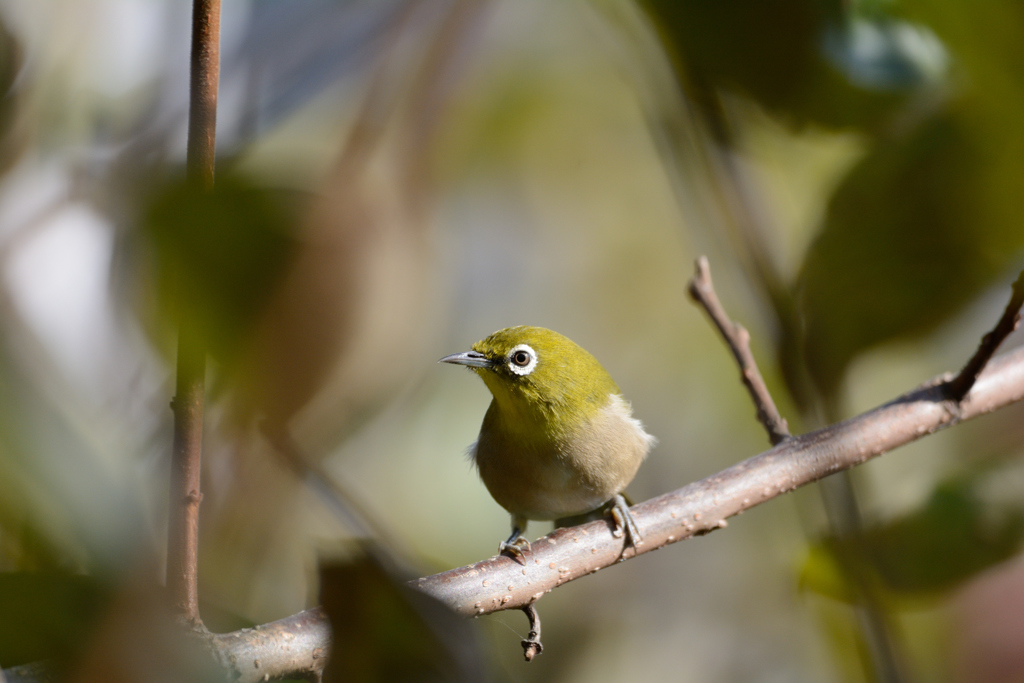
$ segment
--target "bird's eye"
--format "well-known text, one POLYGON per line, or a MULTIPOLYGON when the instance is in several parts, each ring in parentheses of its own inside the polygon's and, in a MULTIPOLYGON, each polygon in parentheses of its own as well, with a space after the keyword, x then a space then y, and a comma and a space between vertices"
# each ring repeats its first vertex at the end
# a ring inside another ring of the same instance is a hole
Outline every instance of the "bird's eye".
POLYGON ((508 369, 513 373, 520 376, 525 376, 530 374, 536 366, 537 362, 537 354, 531 347, 525 344, 520 344, 511 350, 508 356, 508 369))

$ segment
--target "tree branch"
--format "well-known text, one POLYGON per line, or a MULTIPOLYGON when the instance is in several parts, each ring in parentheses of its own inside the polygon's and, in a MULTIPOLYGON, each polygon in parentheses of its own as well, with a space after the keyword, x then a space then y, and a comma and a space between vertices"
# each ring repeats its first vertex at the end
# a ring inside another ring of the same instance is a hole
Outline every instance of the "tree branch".
MULTIPOLYGON (((198 518, 201 499, 200 480, 206 358, 205 344, 196 323, 188 313, 190 303, 185 300, 179 327, 176 392, 171 405, 174 413, 174 430, 170 484, 168 530, 167 586, 173 608, 178 616, 190 625, 201 626, 198 604, 198 518)), ((194 0, 190 81, 190 102, 187 153, 187 179, 208 190, 213 184, 215 150, 215 131, 219 66, 220 0, 194 0)))
POLYGON ((1024 271, 1022 271, 1013 285, 1011 298, 996 326, 983 337, 976 352, 952 381, 947 384, 947 398, 957 402, 961 401, 974 384, 982 370, 987 364, 1003 341, 1017 328, 1021 319, 1021 309, 1024 304, 1024 271))
POLYGON ((521 644, 524 650, 524 658, 528 663, 537 655, 543 653, 543 646, 541 642, 541 624, 539 616, 533 603, 521 608, 527 616, 529 621, 529 629, 528 637, 522 640, 521 644))
POLYGON ((790 438, 774 448, 699 481, 631 508, 645 541, 638 551, 612 535, 612 527, 607 519, 557 531, 533 543, 526 568, 504 555, 413 581, 409 584, 439 599, 461 615, 478 615, 530 605, 554 588, 621 561, 727 525, 726 519, 792 490, 854 466, 955 423, 988 413, 1024 398, 1024 347, 993 360, 983 371, 955 415, 946 393, 947 376, 940 377, 872 411, 814 432, 790 438))
POLYGON ((755 405, 758 419, 767 431, 770 443, 774 446, 790 437, 788 425, 777 409, 750 350, 750 336, 747 330, 730 319, 720 303, 713 287, 708 260, 704 255, 695 261, 695 274, 690 282, 688 290, 692 299, 702 306, 731 350, 741 370, 741 377, 755 405))
POLYGON ((318 681, 324 670, 331 644, 331 628, 324 609, 318 607, 263 625, 226 634, 207 636, 217 657, 234 683, 254 683, 265 680, 295 678, 318 681))
MULTIPOLYGON (((319 606, 270 623, 225 634, 212 634, 202 629, 188 632, 220 665, 233 683, 255 683, 268 680, 299 679, 319 681, 325 667, 332 642, 331 626, 324 610, 319 606)), ((0 670, 0 683, 48 683, 65 679, 60 667, 50 662, 37 662, 0 670)))
MULTIPOLYGON (((526 568, 506 556, 493 557, 482 562, 414 580, 409 585, 438 599, 458 614, 472 616, 527 607, 554 588, 640 554, 727 526, 727 518, 833 473, 847 469, 948 426, 1000 409, 1024 398, 1024 347, 991 360, 956 411, 946 395, 950 378, 944 375, 872 411, 814 432, 789 438, 778 446, 706 478, 633 507, 631 511, 646 540, 638 551, 612 535, 612 525, 606 520, 558 530, 533 543, 526 568)), ((325 612, 317 608, 259 627, 221 635, 205 635, 223 663, 244 682, 292 676, 314 678, 330 645, 330 630, 325 612)), ((37 674, 10 680, 39 680, 37 674)))

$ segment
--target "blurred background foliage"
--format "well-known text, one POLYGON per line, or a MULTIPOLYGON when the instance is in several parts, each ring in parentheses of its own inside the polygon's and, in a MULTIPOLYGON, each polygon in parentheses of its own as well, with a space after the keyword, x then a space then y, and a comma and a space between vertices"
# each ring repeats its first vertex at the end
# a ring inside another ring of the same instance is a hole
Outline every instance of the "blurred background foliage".
POLYGON ((201 514, 200 591, 210 628, 228 629, 283 617, 323 598, 329 608, 357 614, 358 655, 335 679, 627 680, 744 681, 1016 681, 1024 679, 1023 410, 1015 406, 872 461, 852 474, 760 506, 722 531, 568 585, 540 602, 546 652, 527 667, 521 660, 522 614, 498 614, 457 628, 395 586, 395 573, 353 560, 366 534, 411 573, 427 573, 485 558, 507 530, 507 516, 489 497, 464 456, 490 399, 482 383, 433 362, 504 326, 530 324, 556 328, 601 358, 659 443, 628 492, 639 501, 711 473, 768 447, 730 357, 684 292, 696 255, 708 253, 725 306, 752 332, 755 353, 794 432, 861 412, 963 362, 1001 310, 1024 256, 1019 197, 1024 195, 1024 7, 1008 1, 967 5, 953 0, 701 1, 224 0, 217 187, 199 195, 181 183, 187 103, 188 3, 165 0, 1 0, 0 19, 0 666, 56 658, 79 680, 157 680, 188 656, 169 645, 152 587, 162 579, 175 322, 183 309, 199 319, 211 352, 201 514), (280 427, 348 492, 346 505, 369 524, 338 516, 281 459, 262 433, 280 427))

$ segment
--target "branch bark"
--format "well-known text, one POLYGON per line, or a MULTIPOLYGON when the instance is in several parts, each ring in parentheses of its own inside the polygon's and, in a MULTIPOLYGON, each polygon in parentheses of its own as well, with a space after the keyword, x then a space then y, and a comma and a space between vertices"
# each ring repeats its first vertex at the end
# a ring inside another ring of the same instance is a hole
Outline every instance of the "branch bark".
POLYGON ((186 166, 189 179, 207 189, 213 186, 215 162, 215 140, 220 58, 220 28, 221 0, 193 0, 192 39, 190 61, 190 94, 186 166))
POLYGON ((331 643, 331 628, 324 609, 318 607, 263 625, 230 633, 208 636, 212 648, 234 683, 255 683, 259 681, 295 678, 318 681, 323 673, 331 643))
MULTIPOLYGON (((202 497, 200 483, 206 351, 201 332, 188 314, 188 301, 184 305, 179 327, 176 392, 172 405, 174 416, 174 430, 170 484, 168 531, 167 584, 173 610, 182 620, 194 626, 201 626, 198 604, 198 515, 202 497)), ((190 82, 190 103, 187 150, 187 178, 205 190, 212 187, 214 178, 215 132, 219 67, 220 0, 194 0, 193 15, 190 82)))
MULTIPOLYGON (((202 629, 188 632, 220 665, 233 683, 255 683, 268 680, 299 679, 319 682, 325 666, 332 642, 331 626, 324 610, 318 607, 266 624, 225 634, 212 634, 202 629)), ((44 661, 13 667, 0 671, 0 683, 48 683, 66 679, 66 673, 53 663, 44 661)))

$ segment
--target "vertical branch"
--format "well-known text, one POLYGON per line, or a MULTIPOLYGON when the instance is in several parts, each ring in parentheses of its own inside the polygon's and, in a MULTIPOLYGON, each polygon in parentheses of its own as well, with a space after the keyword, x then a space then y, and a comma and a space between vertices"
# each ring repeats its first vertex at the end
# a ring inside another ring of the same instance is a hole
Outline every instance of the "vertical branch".
POLYGON ((189 179, 205 189, 209 189, 213 184, 215 155, 215 138, 220 52, 220 0, 194 0, 193 7, 192 40, 190 66, 190 99, 187 150, 187 169, 189 179))
MULTIPOLYGON (((189 314, 190 306, 185 301, 179 327, 176 392, 172 405, 174 416, 174 430, 170 484, 168 532, 167 584, 174 612, 190 625, 201 626, 198 604, 197 576, 199 507, 201 502, 200 481, 206 351, 201 332, 189 314)), ((214 174, 216 111, 219 71, 220 0, 194 0, 190 70, 190 99, 187 153, 188 181, 205 190, 212 187, 214 174)))

